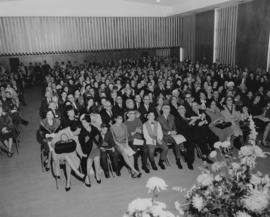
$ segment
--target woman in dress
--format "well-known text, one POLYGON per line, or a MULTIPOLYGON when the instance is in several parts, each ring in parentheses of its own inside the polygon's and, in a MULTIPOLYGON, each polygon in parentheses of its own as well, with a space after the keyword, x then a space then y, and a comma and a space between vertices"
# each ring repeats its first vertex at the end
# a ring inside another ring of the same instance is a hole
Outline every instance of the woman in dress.
POLYGON ((60 126, 60 120, 56 118, 53 111, 49 109, 46 113, 46 118, 42 119, 40 122, 40 127, 38 132, 39 140, 40 144, 41 142, 41 148, 42 154, 45 158, 45 155, 47 158, 44 165, 47 171, 50 169, 51 155, 51 153, 49 149, 49 144, 52 140, 54 134, 59 130, 60 126))
POLYGON ((91 125, 90 122, 90 116, 88 115, 83 114, 80 119, 83 126, 79 136, 79 141, 81 145, 83 153, 87 156, 86 161, 86 173, 87 175, 85 179, 85 184, 88 188, 89 187, 91 186, 90 177, 92 174, 96 174, 95 175, 97 183, 101 184, 100 173, 101 170, 100 165, 100 151, 98 145, 99 145, 98 141, 99 141, 100 134, 97 128, 91 125), (93 168, 93 161, 94 163, 95 173, 94 173, 93 168))
POLYGON ((225 122, 225 118, 220 111, 217 106, 216 101, 212 100, 210 103, 210 106, 206 108, 206 112, 209 117, 210 117, 211 121, 209 124, 209 128, 218 136, 220 141, 223 142, 227 140, 229 140, 233 133, 231 126, 229 126, 223 129, 217 127, 217 124, 220 124, 225 122))
POLYGON ((50 147, 51 152, 52 150, 53 168, 54 174, 58 179, 60 176, 60 162, 64 162, 65 163, 66 175, 67 179, 66 180, 66 185, 65 190, 68 191, 70 190, 70 183, 71 169, 76 175, 76 176, 83 180, 84 176, 78 169, 79 167, 81 162, 80 158, 85 157, 87 156, 82 152, 81 146, 79 142, 78 137, 81 131, 81 126, 79 122, 77 121, 78 122, 74 122, 68 127, 63 129, 54 135, 50 147), (55 147, 56 143, 63 140, 74 140, 76 144, 76 148, 75 151, 69 153, 65 153, 57 154, 55 151, 55 147))
POLYGON ((224 117, 226 122, 230 122, 232 125, 231 127, 233 132, 232 139, 236 148, 240 148, 243 144, 243 133, 240 127, 241 116, 239 112, 237 111, 233 101, 233 98, 230 96, 225 99, 225 106, 224 104, 223 109, 221 112, 224 117))
POLYGON ((128 144, 128 131, 126 126, 123 122, 123 118, 120 114, 115 116, 115 123, 111 126, 111 130, 116 147, 122 156, 125 162, 129 167, 131 170, 131 174, 133 178, 140 177, 141 175, 141 173, 137 171, 134 167, 134 158, 133 156, 135 153, 128 144))

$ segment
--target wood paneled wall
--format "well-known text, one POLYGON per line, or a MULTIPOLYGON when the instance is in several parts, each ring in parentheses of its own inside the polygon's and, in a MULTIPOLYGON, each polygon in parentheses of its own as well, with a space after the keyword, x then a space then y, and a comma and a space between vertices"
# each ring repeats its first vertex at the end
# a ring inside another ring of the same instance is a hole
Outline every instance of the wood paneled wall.
POLYGON ((177 17, 0 17, 0 55, 36 54, 71 52, 100 50, 121 49, 168 47, 180 46, 181 18, 177 17))
POLYGON ((266 68, 267 60, 267 54, 269 37, 270 25, 270 0, 256 0, 246 4, 239 5, 238 18, 238 29, 237 33, 236 54, 236 64, 242 67, 248 67, 254 69, 257 67, 266 68))
POLYGON ((181 36, 182 40, 182 44, 181 44, 184 49, 184 58, 189 58, 190 60, 195 61, 195 42, 196 32, 196 28, 195 23, 196 25, 196 19, 195 14, 191 14, 193 15, 184 16, 182 19, 182 34, 181 36))
POLYGON ((214 61, 219 60, 217 61, 223 64, 234 65, 235 65, 236 49, 236 45, 237 25, 238 9, 238 5, 237 5, 229 7, 216 9, 215 12, 215 37, 215 48, 214 46, 215 57, 214 61))
POLYGON ((213 57, 213 53, 214 33, 214 10, 209 10, 211 11, 208 11, 196 14, 196 43, 195 47, 196 59, 197 60, 201 62, 208 63, 212 63, 213 57))

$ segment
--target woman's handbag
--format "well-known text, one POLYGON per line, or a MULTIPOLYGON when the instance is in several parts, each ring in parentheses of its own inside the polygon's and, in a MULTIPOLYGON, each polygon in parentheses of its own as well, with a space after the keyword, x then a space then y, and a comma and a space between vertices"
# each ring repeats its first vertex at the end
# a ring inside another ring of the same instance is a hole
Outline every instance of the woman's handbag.
POLYGON ((75 151, 76 149, 76 145, 77 145, 75 141, 72 139, 68 139, 68 137, 66 134, 63 134, 61 136, 61 140, 55 143, 55 153, 57 154, 70 153, 75 151), (66 140, 63 140, 63 136, 65 135, 67 138, 66 140))
POLYGON ((215 124, 215 128, 216 127, 220 129, 224 129, 231 126, 233 124, 230 122, 220 122, 222 123, 215 124))

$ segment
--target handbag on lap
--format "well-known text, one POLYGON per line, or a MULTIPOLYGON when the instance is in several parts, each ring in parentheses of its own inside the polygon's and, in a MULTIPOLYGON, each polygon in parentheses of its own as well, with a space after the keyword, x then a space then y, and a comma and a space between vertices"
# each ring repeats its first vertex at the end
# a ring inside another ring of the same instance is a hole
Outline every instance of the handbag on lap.
POLYGON ((233 124, 230 122, 220 122, 222 123, 215 124, 215 128, 216 127, 220 129, 224 129, 231 126, 233 124))
POLYGON ((57 154, 70 153, 75 151, 76 149, 76 145, 77 145, 75 141, 72 139, 68 139, 68 137, 66 134, 63 134, 61 136, 61 140, 55 143, 55 153, 57 154), (67 137, 67 138, 65 141, 63 138, 64 135, 67 137))

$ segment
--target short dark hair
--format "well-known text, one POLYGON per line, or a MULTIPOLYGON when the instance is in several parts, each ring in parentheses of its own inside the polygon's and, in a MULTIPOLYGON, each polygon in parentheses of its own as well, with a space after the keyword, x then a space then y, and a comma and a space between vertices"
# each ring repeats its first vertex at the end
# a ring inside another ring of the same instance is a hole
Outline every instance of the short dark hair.
POLYGON ((80 122, 76 120, 77 121, 72 121, 70 125, 70 130, 73 132, 77 130, 79 127, 81 130, 82 126, 81 128, 81 123, 80 122))

